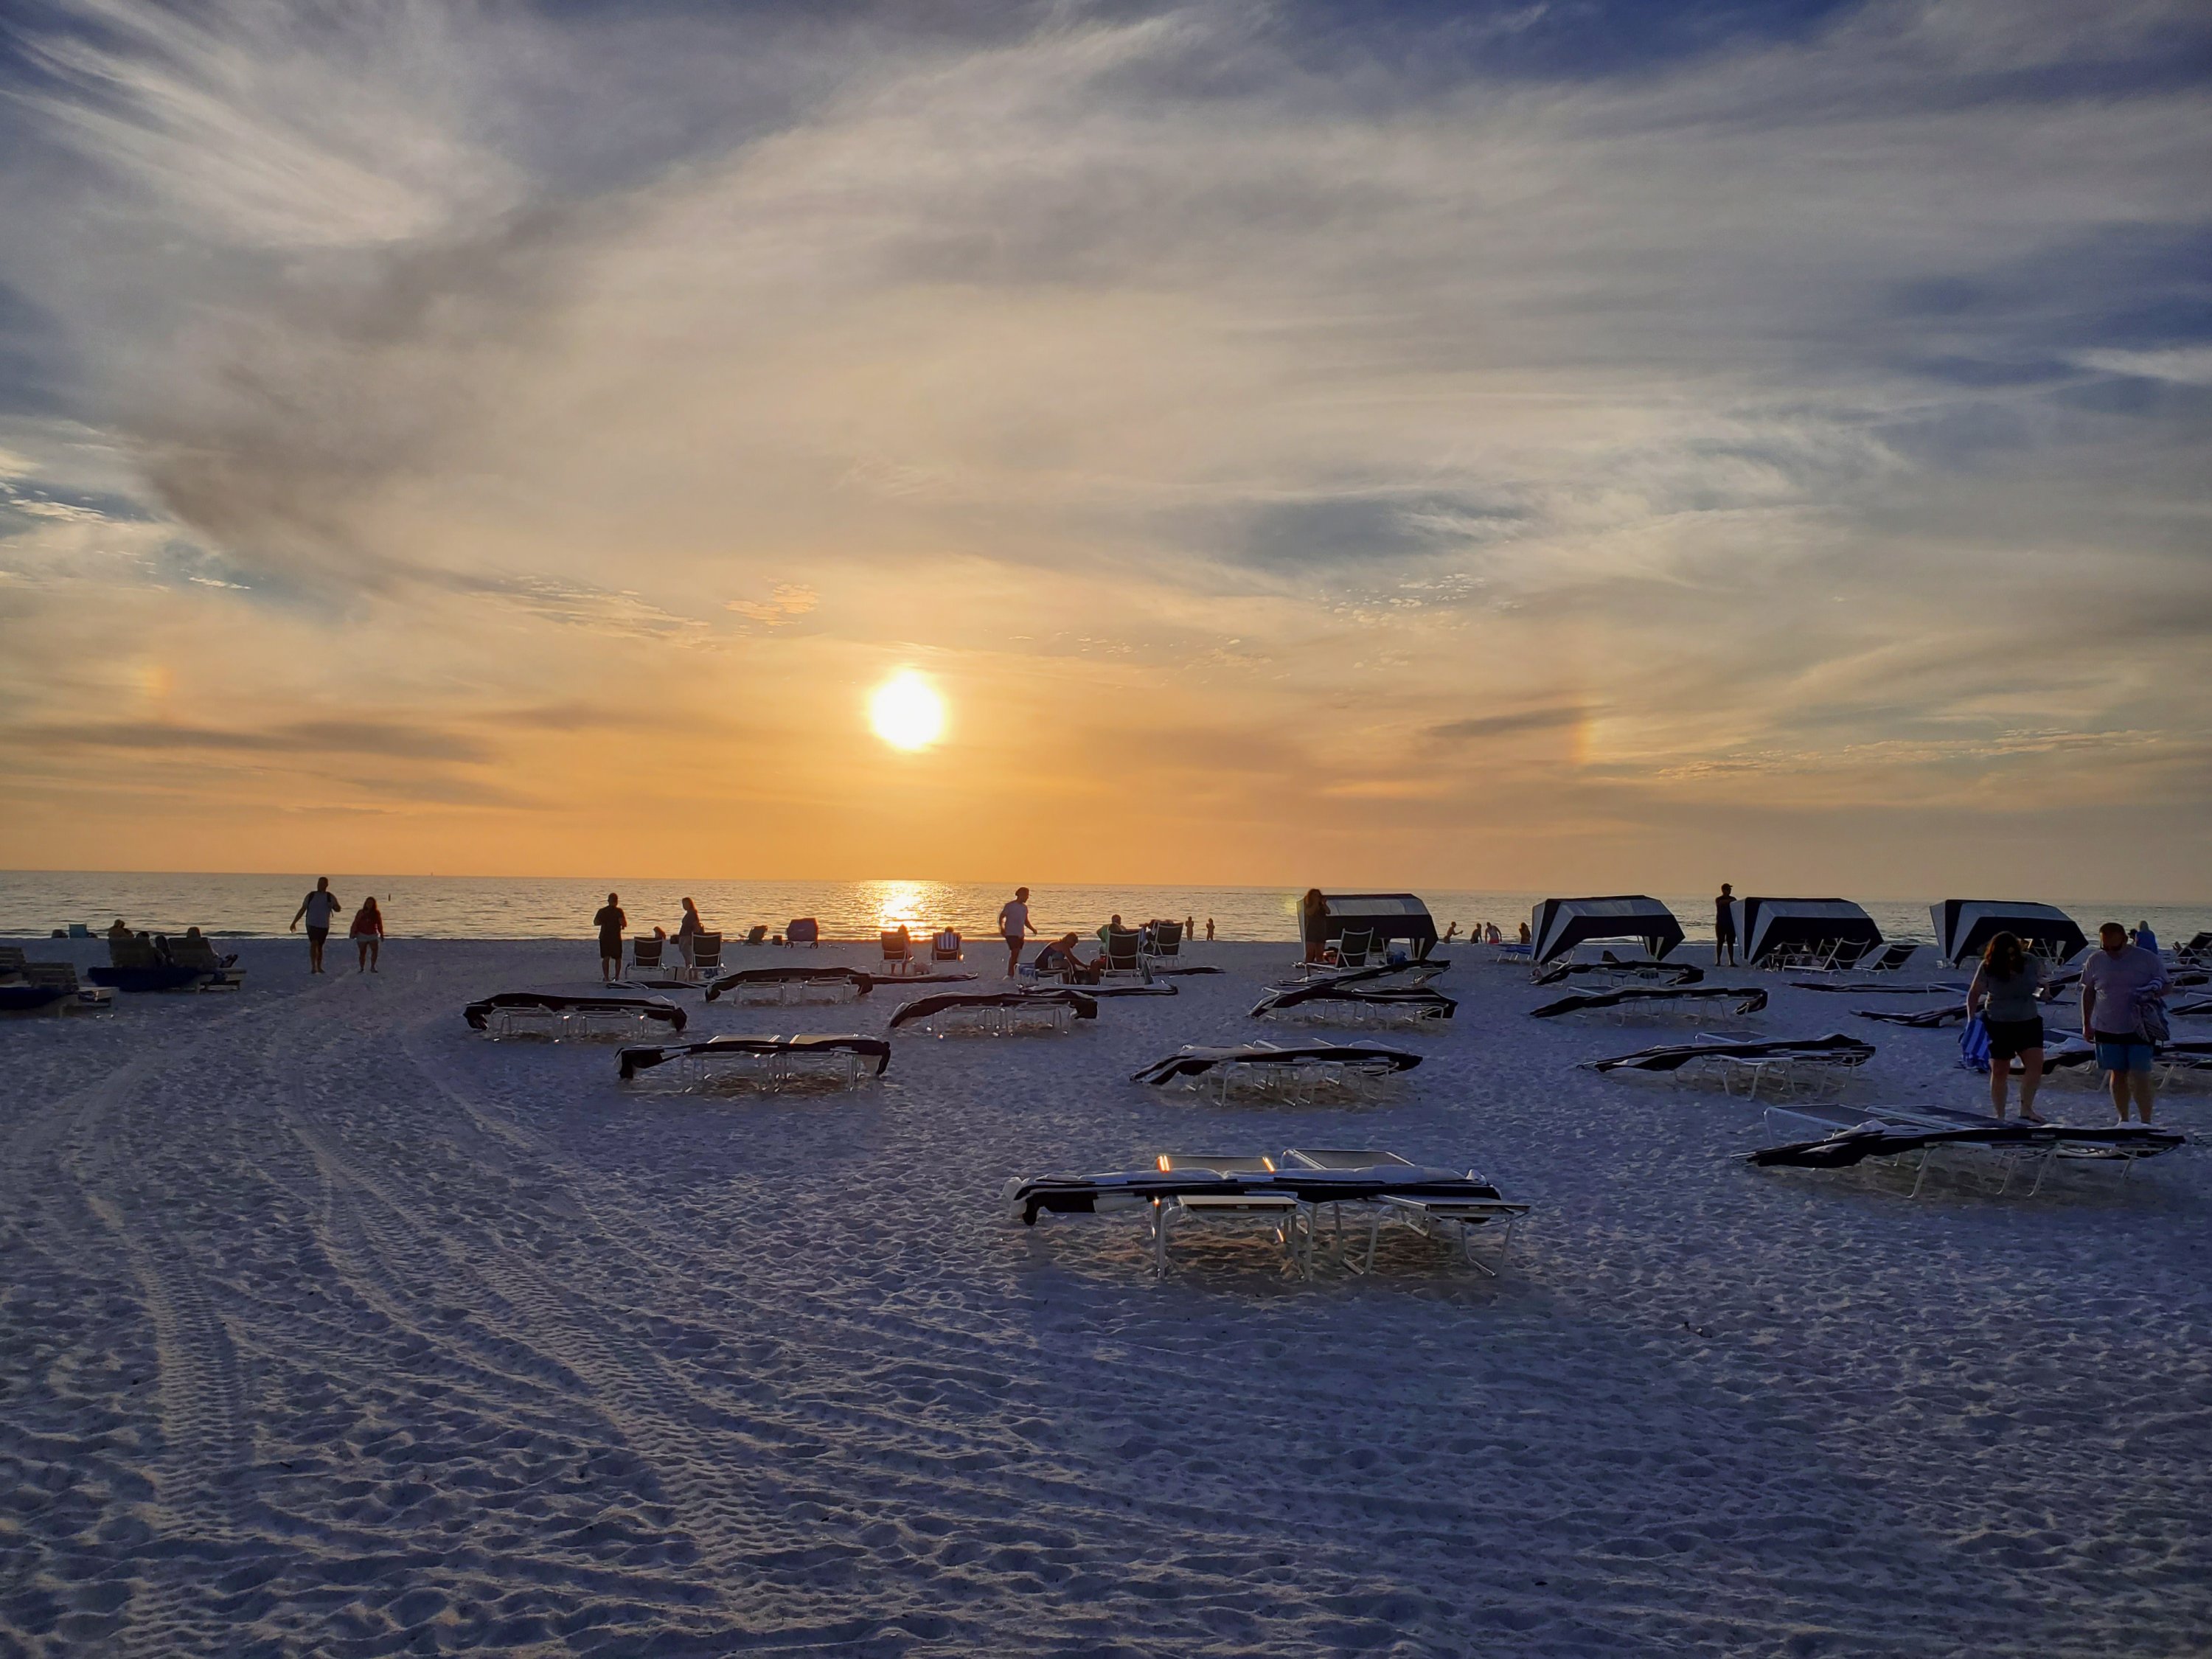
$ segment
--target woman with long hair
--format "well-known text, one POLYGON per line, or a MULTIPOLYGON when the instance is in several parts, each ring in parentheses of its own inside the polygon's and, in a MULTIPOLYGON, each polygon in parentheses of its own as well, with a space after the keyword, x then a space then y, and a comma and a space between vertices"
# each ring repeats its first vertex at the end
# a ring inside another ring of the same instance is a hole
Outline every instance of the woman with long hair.
POLYGON ((356 945, 359 961, 356 971, 380 971, 377 963, 385 932, 385 923, 374 895, 366 898, 349 927, 349 939, 356 945))
POLYGON ((1301 931, 1304 951, 1304 958, 1306 963, 1322 963, 1328 960, 1328 949, 1324 936, 1327 914, 1324 896, 1319 888, 1307 890, 1299 903, 1301 931))
POLYGON ((2001 932, 1990 939, 1967 991, 1967 1015, 1982 1014, 1990 1041, 1991 1103, 1995 1116, 2001 1121, 2007 1115, 2008 1080, 2014 1059, 2020 1060, 2022 1077, 2019 1115, 2024 1121, 2042 1122, 2033 1106, 2043 1075, 2045 1033, 2039 1000, 2046 980, 2044 960, 2027 952, 2019 937, 2009 932, 2001 932))

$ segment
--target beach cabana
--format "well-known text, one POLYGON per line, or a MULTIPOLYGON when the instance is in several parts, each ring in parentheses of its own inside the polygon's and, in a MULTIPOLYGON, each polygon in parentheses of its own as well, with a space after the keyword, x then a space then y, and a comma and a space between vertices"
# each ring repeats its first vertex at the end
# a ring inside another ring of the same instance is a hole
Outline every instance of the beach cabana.
POLYGON ((1369 951, 1385 952, 1391 942, 1404 941, 1412 957, 1425 958, 1437 943, 1438 934, 1425 901, 1412 894, 1324 894, 1322 911, 1318 917, 1300 914, 1302 943, 1310 951, 1316 947, 1337 948, 1346 934, 1365 935, 1369 951))
POLYGON ((1745 961, 1754 965, 1781 968, 1826 968, 1851 966, 1884 943, 1879 928, 1861 905, 1841 898, 1746 897, 1738 902, 1739 933, 1745 961))
POLYGON ((2011 932, 2019 937, 2027 949, 2056 962, 2068 962, 2087 945, 2085 933, 2071 917, 2052 905, 2028 902, 1948 899, 1930 907, 1939 951, 1946 963, 1958 966, 1980 956, 1997 933, 2011 932))
POLYGON ((1682 927, 1668 907, 1655 898, 1640 895, 1544 899, 1532 912, 1532 963, 1536 967, 1570 952, 1583 943, 1602 940, 1632 940, 1642 945, 1652 959, 1662 959, 1685 939, 1682 927))

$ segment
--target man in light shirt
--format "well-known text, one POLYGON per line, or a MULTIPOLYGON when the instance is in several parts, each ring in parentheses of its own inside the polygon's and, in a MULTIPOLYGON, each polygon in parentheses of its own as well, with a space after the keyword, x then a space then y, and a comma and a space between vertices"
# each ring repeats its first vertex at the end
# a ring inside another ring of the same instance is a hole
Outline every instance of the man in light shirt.
POLYGON ((310 949, 311 974, 324 973, 324 951, 332 917, 341 904, 337 896, 330 891, 329 878, 320 877, 314 890, 306 896, 292 921, 291 928, 297 928, 304 917, 310 949))
POLYGON ((1009 962, 1006 977, 1016 977, 1025 936, 1035 931, 1028 915, 1029 889, 1024 886, 1017 889, 1014 898, 1003 906, 999 916, 1000 931, 1009 949, 1009 962))
POLYGON ((2081 999, 2083 1038, 2095 1045, 2097 1066, 2106 1073, 2112 1103, 2121 1123, 2128 1122, 2131 1099, 2143 1124, 2152 1122, 2154 1047, 2143 1027, 2143 1004, 2162 994, 2168 981, 2160 957, 2131 942, 2126 927, 2116 922, 2106 922, 2100 930, 2100 949, 2088 958, 2081 975, 2081 999))

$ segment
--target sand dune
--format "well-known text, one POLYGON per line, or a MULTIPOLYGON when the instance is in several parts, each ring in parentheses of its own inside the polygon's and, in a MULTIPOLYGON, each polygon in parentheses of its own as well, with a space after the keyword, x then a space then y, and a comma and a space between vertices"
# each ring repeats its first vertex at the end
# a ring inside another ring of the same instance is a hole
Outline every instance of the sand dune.
MULTIPOLYGON (((1746 1170, 1757 1116, 1724 1097, 1603 1080, 1571 1065, 1686 1029, 1528 1021, 1525 979, 1462 962, 1443 987, 1466 1000, 1451 1026, 1401 1039, 1431 1056, 1395 1103, 1364 1109, 1215 1106, 1131 1086, 1127 1073, 1176 1043, 1258 1035, 1244 1013, 1286 947, 1222 946, 1175 1000, 1116 1001, 1066 1037, 896 1042, 886 1084, 853 1097, 718 1102, 624 1091, 609 1048, 487 1042, 459 1018, 472 995, 575 979, 590 945, 398 942, 381 976, 307 980, 300 944, 249 944, 240 996, 131 999, 116 1016, 0 1025, 0 1653, 1291 1653, 2191 1654, 2212 1628, 2211 1166, 2192 1148, 2131 1179, 2071 1178, 2032 1204, 1746 1170), (1482 1170, 1539 1206, 1502 1280, 1484 1279, 1410 1237, 1387 1243, 1373 1278, 1297 1284, 1250 1240, 1179 1240, 1172 1276, 1154 1281, 1137 1223, 1111 1217, 1007 1226, 995 1201, 1006 1176, 1127 1167, 1160 1149, 1276 1150, 1298 1142, 1371 1144, 1482 1170)), ((1770 976, 1769 1032, 1859 1029, 1881 1045, 1858 1097, 1978 1099, 1949 1034, 1879 1030, 1770 976)), ((882 1028, 895 993, 846 1008, 695 1007, 694 1033, 882 1028)), ((2173 1096, 2168 1121, 2212 1134, 2212 1100, 2173 1096)), ((2087 1122, 2109 1115, 2094 1095, 2045 1097, 2087 1122)))

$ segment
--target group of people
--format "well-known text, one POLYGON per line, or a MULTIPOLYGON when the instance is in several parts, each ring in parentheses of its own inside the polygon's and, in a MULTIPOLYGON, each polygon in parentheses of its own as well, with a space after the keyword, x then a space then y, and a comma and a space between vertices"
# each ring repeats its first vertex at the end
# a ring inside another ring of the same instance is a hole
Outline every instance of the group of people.
MULTIPOLYGON (((296 931, 304 921, 309 946, 311 975, 325 973, 325 950, 333 919, 342 907, 340 899, 330 889, 330 878, 320 877, 314 890, 307 895, 287 930, 296 931)), ((349 939, 357 946, 357 972, 377 972, 386 925, 377 901, 373 895, 366 898, 349 925, 349 939)))
MULTIPOLYGON (((2115 921, 2100 926, 2098 948, 2085 962, 2081 971, 2080 1006, 2081 1036, 2094 1047, 2096 1064, 2106 1077, 2112 1102, 2121 1123, 2130 1121, 2130 1108, 2144 1124, 2153 1121, 2154 1045, 2164 1039, 2166 973, 2147 922, 2134 933, 2115 921)), ((2043 1076, 2045 1031, 2040 1007, 2051 996, 2049 969, 2043 958, 2027 951, 2019 936, 2006 931, 1990 939, 1966 993, 1966 1012, 1981 1018, 1990 1042, 1991 1108, 1998 1120, 2006 1117, 2011 1065, 2019 1060, 2021 1076, 2019 1115, 2025 1121, 2041 1122, 2033 1107, 2043 1076)))
MULTIPOLYGON (((1095 982, 1106 969, 1109 940, 1113 934, 1135 933, 1143 939, 1148 936, 1153 923, 1139 929, 1129 929, 1118 912, 1095 931, 1100 945, 1098 956, 1085 963, 1078 953, 1080 934, 1072 930, 1044 944, 1034 965, 1038 971, 1095 982)), ((1024 886, 1001 908, 997 922, 1000 935, 1009 951, 1006 978, 1015 978, 1019 969, 1021 955, 1029 937, 1038 933, 1029 915, 1030 890, 1024 886)), ((1197 938, 1195 918, 1188 915, 1182 924, 1183 939, 1197 938)), ((1209 915, 1204 925, 1204 937, 1209 944, 1215 939, 1215 921, 1209 915)))
MULTIPOLYGON (((597 931, 602 978, 610 983, 621 979, 628 919, 617 892, 610 891, 605 903, 595 913, 592 922, 597 931)), ((687 967, 694 962, 694 944, 698 936, 708 932, 693 898, 685 896, 681 901, 683 914, 673 941, 687 967)), ((652 937, 665 944, 671 937, 665 927, 655 926, 652 937)))

